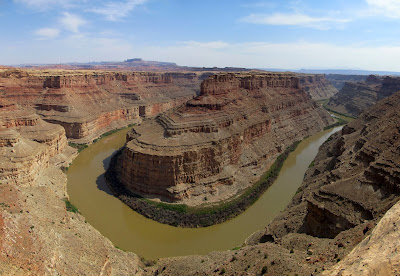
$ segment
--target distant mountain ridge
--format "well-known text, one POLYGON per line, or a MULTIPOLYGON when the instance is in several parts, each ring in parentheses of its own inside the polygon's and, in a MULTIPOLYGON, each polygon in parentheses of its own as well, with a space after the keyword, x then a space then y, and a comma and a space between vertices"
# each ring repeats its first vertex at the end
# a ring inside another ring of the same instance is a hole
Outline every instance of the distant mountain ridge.
POLYGON ((180 66, 175 63, 171 62, 155 61, 147 61, 140 58, 133 58, 122 61, 112 61, 90 62, 77 62, 54 64, 22 64, 15 67, 41 69, 54 69, 75 70, 79 69, 90 70, 107 70, 114 71, 118 70, 137 71, 205 71, 228 72, 250 71, 256 69, 251 69, 236 67, 226 67, 222 68, 216 67, 196 67, 180 66))
POLYGON ((367 70, 345 69, 307 69, 293 70, 287 69, 267 68, 260 68, 258 69, 269 71, 283 72, 287 71, 299 73, 312 74, 330 74, 351 75, 400 75, 400 72, 390 71, 371 71, 367 70))

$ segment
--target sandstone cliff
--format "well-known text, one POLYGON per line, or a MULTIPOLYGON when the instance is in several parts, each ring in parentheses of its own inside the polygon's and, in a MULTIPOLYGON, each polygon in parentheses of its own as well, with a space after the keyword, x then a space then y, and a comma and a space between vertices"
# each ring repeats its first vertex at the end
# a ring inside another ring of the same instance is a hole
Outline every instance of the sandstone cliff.
POLYGON ((300 81, 300 86, 310 95, 313 100, 319 100, 328 99, 335 95, 338 91, 330 82, 325 76, 321 74, 298 74, 300 81))
POLYGON ((233 196, 242 190, 250 186, 284 149, 294 142, 321 130, 334 121, 327 113, 316 105, 304 91, 299 88, 299 79, 293 74, 263 73, 234 73, 213 75, 202 83, 200 96, 190 101, 184 106, 145 122, 134 128, 128 136, 128 142, 118 163, 119 177, 122 183, 133 192, 145 195, 155 195, 164 200, 180 201, 195 205, 206 202, 216 202, 233 196))
POLYGON ((365 81, 356 83, 350 82, 346 82, 345 84, 338 94, 331 98, 327 105, 328 108, 332 110, 348 116, 356 117, 364 110, 373 105, 378 101, 393 94, 394 93, 400 90, 400 78, 387 76, 385 77, 370 75, 365 81))
POLYGON ((171 108, 181 104, 192 98, 197 94, 201 74, 177 72, 163 73, 137 72, 76 71, 55 70, 45 71, 11 69, 7 70, 0 70, 0 97, 11 102, 17 103, 24 108, 33 109, 46 121, 62 125, 65 129, 68 138, 77 140, 79 142, 89 142, 108 130, 140 121, 139 117, 148 116, 154 116, 171 108))

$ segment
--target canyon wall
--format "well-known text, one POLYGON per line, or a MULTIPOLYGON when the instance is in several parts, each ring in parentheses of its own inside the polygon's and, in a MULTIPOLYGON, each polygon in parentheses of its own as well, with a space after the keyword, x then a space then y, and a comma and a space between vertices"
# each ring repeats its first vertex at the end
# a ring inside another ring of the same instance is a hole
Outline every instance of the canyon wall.
POLYGON ((34 110, 45 121, 62 125, 65 129, 68 138, 77 140, 79 142, 89 142, 108 130, 116 128, 140 121, 140 117, 147 116, 154 116, 171 108, 180 105, 198 94, 202 73, 169 72, 165 73, 139 72, 74 71, 56 70, 39 71, 35 70, 28 70, 10 69, 0 71, 0 97, 10 102, 18 103, 22 108, 34 110))
POLYGON ((134 127, 127 137, 128 142, 121 156, 118 169, 121 182, 133 192, 143 195, 155 195, 166 201, 179 201, 195 205, 206 202, 215 202, 233 196, 256 181, 278 155, 288 146, 294 142, 321 130, 333 121, 329 114, 316 105, 304 91, 299 88, 299 78, 292 74, 266 73, 215 74, 202 82, 200 96, 187 102, 187 104, 134 127))
POLYGON ((325 79, 329 80, 332 85, 339 91, 342 89, 346 82, 360 82, 365 81, 365 79, 369 76, 367 75, 352 75, 332 74, 328 74, 324 76, 327 78, 325 79))
POLYGON ((397 93, 391 97, 383 100, 373 107, 362 113, 358 119, 351 122, 321 147, 313 167, 308 170, 300 193, 293 199, 292 206, 287 210, 296 210, 297 215, 289 220, 286 219, 287 213, 270 225, 269 230, 274 237, 278 237, 291 231, 303 232, 313 236, 328 238, 333 238, 344 231, 380 218, 400 198, 400 169, 399 132, 400 124, 397 118, 400 114, 398 107, 400 103, 400 94, 397 93))
POLYGON ((300 87, 304 89, 311 97, 314 100, 321 100, 328 99, 335 95, 338 91, 326 77, 325 75, 321 74, 298 74, 300 81, 300 87))
POLYGON ((356 83, 352 82, 346 82, 345 84, 338 94, 331 98, 327 105, 328 108, 332 110, 348 116, 356 117, 364 110, 374 105, 378 101, 393 94, 394 93, 400 90, 400 77, 393 77, 387 76, 385 77, 370 75, 365 81, 356 83))

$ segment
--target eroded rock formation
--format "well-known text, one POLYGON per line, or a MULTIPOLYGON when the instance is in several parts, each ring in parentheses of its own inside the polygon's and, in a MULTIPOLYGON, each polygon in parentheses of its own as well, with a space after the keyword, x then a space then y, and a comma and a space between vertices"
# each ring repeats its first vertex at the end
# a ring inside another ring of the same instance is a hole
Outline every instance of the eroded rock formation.
POLYGON ((335 95, 338 91, 323 74, 298 74, 300 81, 300 86, 310 95, 313 100, 319 100, 328 99, 335 95))
POLYGON ((139 117, 148 116, 154 116, 171 108, 181 104, 194 97, 198 92, 198 88, 202 74, 177 72, 165 73, 133 72, 78 71, 65 71, 61 70, 45 71, 10 69, 0 71, 0 97, 14 103, 18 103, 21 107, 33 109, 46 121, 62 125, 65 129, 68 138, 77 140, 81 142, 88 142, 108 130, 140 121, 139 117))
POLYGON ((400 146, 399 134, 400 125, 399 116, 400 94, 396 93, 360 115, 359 119, 351 122, 340 131, 333 136, 331 140, 322 146, 316 158, 314 167, 307 172, 302 192, 294 198, 292 205, 284 215, 269 226, 269 230, 272 236, 278 237, 291 232, 302 232, 314 236, 328 238, 333 238, 344 231, 380 218, 400 199, 400 146), (288 213, 293 215, 288 219, 288 213))
POLYGON ((370 75, 365 81, 356 83, 352 82, 346 82, 345 84, 338 94, 331 98, 327 105, 328 108, 348 116, 357 117, 360 113, 373 105, 378 101, 393 94, 394 93, 400 90, 400 77, 393 77, 387 76, 385 77, 370 75))
POLYGON ((15 184, 27 184, 35 182, 38 174, 41 169, 48 167, 50 158, 63 152, 67 145, 67 141, 64 130, 61 126, 48 123, 42 120, 37 114, 22 110, 16 105, 3 100, 0 105, 0 182, 5 182, 15 184))
POLYGON ((120 181, 133 192, 145 195, 155 195, 165 200, 180 201, 193 205, 209 202, 214 202, 231 197, 252 184, 283 150, 294 142, 321 130, 334 121, 327 113, 316 105, 304 91, 299 88, 299 78, 292 74, 266 73, 230 73, 211 76, 202 83, 200 96, 189 101, 186 105, 147 121, 136 127, 127 135, 128 142, 121 156, 118 169, 120 181))

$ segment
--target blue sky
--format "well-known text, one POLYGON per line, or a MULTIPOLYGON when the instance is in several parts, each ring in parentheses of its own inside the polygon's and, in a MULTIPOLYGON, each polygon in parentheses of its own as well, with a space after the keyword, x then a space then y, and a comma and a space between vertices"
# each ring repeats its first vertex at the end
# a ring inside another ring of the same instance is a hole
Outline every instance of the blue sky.
POLYGON ((0 0, 0 64, 46 63, 104 61, 120 61, 137 56, 147 60, 169 61, 188 66, 234 66, 256 68, 334 68, 400 71, 400 0, 347 0, 325 1, 303 0, 286 1, 238 0, 105 0, 0 0))

